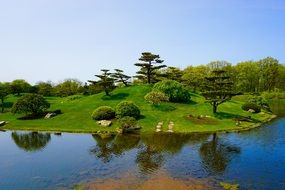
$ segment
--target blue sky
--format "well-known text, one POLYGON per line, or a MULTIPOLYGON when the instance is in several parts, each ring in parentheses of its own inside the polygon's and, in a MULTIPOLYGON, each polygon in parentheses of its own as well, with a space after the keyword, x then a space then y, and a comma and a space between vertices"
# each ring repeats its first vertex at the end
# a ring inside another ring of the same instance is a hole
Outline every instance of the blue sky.
POLYGON ((277 58, 280 62, 285 63, 285 0, 166 0, 19 0, 0 0, 0 81, 10 81, 17 78, 23 78, 32 83, 49 80, 56 82, 68 78, 76 78, 83 81, 94 78, 94 74, 98 74, 102 68, 112 69, 119 68, 125 70, 129 75, 134 75, 137 69, 134 64, 142 51, 149 51, 158 54, 165 60, 165 64, 182 68, 191 65, 206 64, 214 60, 226 60, 234 64, 240 61, 249 60, 255 60, 270 56, 277 58))

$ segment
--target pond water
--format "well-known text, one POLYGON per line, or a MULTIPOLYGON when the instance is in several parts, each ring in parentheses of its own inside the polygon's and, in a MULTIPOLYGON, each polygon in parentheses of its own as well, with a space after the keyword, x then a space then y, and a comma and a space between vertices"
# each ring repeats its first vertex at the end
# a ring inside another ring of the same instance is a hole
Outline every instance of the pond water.
POLYGON ((207 179, 213 187, 218 188, 220 181, 239 184, 241 189, 272 190, 285 189, 285 117, 280 117, 274 121, 258 129, 240 133, 220 134, 214 140, 212 135, 196 135, 158 134, 141 136, 137 135, 119 136, 104 138, 89 134, 56 134, 24 132, 0 132, 0 189, 8 190, 13 189, 72 189, 75 185, 93 181, 122 180, 126 175, 142 181, 156 175, 168 176, 174 179, 186 181, 190 178, 202 180, 207 179))

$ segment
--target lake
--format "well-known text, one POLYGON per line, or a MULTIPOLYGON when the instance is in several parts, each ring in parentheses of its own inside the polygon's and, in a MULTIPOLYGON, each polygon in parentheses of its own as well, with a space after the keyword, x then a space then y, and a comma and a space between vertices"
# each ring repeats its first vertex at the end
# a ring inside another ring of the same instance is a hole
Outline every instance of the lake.
POLYGON ((163 176, 168 179, 173 179, 186 182, 192 179, 208 183, 215 189, 220 189, 219 182, 224 181, 230 183, 236 183, 240 185, 240 189, 273 190, 285 189, 285 119, 282 114, 279 118, 260 128, 245 132, 239 133, 218 134, 215 140, 211 134, 200 135, 196 134, 188 135, 160 133, 149 135, 120 135, 102 139, 100 136, 88 134, 55 134, 31 132, 14 132, 10 131, 0 132, 0 189, 6 190, 19 189, 23 190, 28 189, 71 189, 78 184, 87 184, 94 187, 99 183, 104 186, 104 182, 112 180, 113 184, 117 182, 130 183, 136 181, 144 181, 155 176, 163 176))

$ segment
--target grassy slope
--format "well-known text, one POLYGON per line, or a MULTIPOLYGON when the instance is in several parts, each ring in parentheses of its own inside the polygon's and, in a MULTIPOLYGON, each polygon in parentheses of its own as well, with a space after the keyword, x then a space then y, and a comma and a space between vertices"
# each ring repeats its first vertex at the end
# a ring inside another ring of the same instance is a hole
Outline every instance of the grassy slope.
MULTIPOLYGON (((48 99, 51 104, 51 110, 61 109, 63 113, 51 119, 43 119, 24 121, 15 119, 20 115, 14 115, 9 112, 0 115, 0 120, 10 121, 9 122, 4 129, 20 130, 34 130, 76 132, 94 132, 99 130, 114 131, 118 125, 115 121, 111 127, 101 127, 97 125, 95 121, 91 119, 91 113, 97 106, 108 105, 114 108, 121 100, 130 100, 135 102, 141 109, 142 118, 139 120, 139 124, 143 127, 141 132, 153 132, 157 123, 160 121, 164 122, 163 130, 167 130, 167 124, 170 120, 174 122, 174 131, 179 132, 197 132, 238 129, 252 125, 252 123, 244 123, 238 128, 232 118, 236 115, 246 116, 250 115, 260 122, 267 119, 272 115, 266 114, 253 114, 243 111, 241 108, 242 103, 238 97, 229 102, 223 104, 218 107, 217 124, 213 125, 205 124, 195 124, 184 118, 191 113, 193 116, 204 115, 214 116, 210 104, 204 102, 204 98, 197 94, 192 94, 192 98, 193 102, 190 104, 178 104, 170 103, 164 104, 157 108, 147 104, 143 98, 145 94, 151 90, 151 86, 136 86, 115 89, 111 98, 106 96, 102 93, 91 96, 75 96, 81 98, 77 98, 68 97, 64 98, 50 97, 48 99), (176 109, 172 111, 167 110, 171 107, 175 107, 176 109)), ((7 102, 14 102, 16 98, 12 96, 7 99, 7 102)))

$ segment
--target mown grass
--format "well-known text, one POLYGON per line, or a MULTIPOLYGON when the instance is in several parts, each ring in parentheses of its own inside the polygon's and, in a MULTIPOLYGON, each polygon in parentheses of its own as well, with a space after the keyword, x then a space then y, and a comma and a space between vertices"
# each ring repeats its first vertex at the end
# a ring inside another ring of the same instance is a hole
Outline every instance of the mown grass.
MULTIPOLYGON (((18 130, 49 131, 66 132, 95 132, 99 130, 110 131, 115 131, 118 126, 118 122, 115 119, 111 127, 103 127, 96 124, 96 123, 91 117, 93 110, 100 106, 107 105, 115 108, 115 107, 120 101, 127 100, 135 102, 139 106, 142 115, 139 120, 139 124, 142 128, 141 132, 147 133, 155 130, 157 123, 162 121, 164 122, 163 129, 166 132, 169 121, 174 121, 174 132, 206 132, 235 130, 245 128, 254 123, 243 122, 240 126, 236 126, 235 121, 232 119, 238 116, 251 116, 255 121, 257 123, 264 121, 271 117, 271 113, 265 113, 253 114, 242 110, 241 108, 242 102, 239 97, 223 104, 218 107, 218 113, 214 115, 210 104, 204 102, 204 98, 198 94, 192 94, 192 102, 187 104, 171 103, 165 103, 158 106, 154 106, 147 103, 144 99, 145 94, 151 91, 152 86, 146 85, 140 85, 128 87, 118 88, 113 91, 111 97, 107 97, 102 93, 90 96, 78 95, 64 98, 54 97, 48 97, 47 99, 51 104, 51 110, 61 109, 63 113, 53 118, 49 119, 23 120, 16 120, 20 115, 7 112, 0 114, 0 120, 8 121, 9 123, 3 129, 18 130), (195 117, 201 115, 211 116, 216 121, 211 123, 203 122, 199 123, 190 121, 187 117, 190 114, 195 117)), ((5 102, 16 102, 17 97, 11 95, 5 102)))

